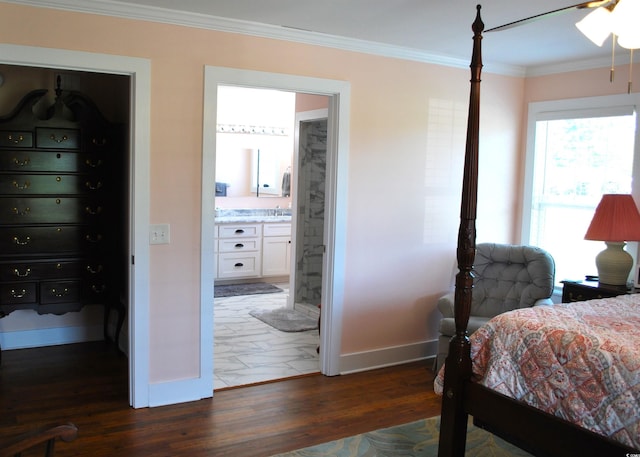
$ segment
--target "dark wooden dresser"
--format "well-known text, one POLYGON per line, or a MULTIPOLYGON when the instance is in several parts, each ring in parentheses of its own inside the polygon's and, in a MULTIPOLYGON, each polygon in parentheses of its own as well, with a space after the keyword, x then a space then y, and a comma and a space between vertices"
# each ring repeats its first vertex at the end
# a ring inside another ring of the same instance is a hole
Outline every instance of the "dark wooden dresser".
POLYGON ((119 266, 122 259, 122 205, 123 145, 121 128, 106 121, 91 100, 78 93, 63 94, 58 88, 54 105, 43 107, 47 90, 38 90, 28 93, 11 113, 0 119, 0 264, 0 318, 16 310, 32 309, 41 314, 49 313, 60 314, 79 310, 88 303, 105 305, 105 338, 109 313, 114 308, 118 313, 115 341, 118 337, 124 317, 124 306, 121 301, 122 279, 119 266))

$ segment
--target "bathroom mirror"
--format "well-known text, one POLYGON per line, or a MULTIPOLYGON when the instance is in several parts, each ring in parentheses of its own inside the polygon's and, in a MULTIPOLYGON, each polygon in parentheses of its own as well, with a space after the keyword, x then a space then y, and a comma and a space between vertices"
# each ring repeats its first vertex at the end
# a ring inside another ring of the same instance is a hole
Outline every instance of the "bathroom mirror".
POLYGON ((263 89, 222 86, 218 88, 218 120, 216 140, 216 197, 278 197, 289 196, 287 183, 290 183, 290 175, 294 148, 293 139, 293 130, 295 114, 295 93, 263 89))

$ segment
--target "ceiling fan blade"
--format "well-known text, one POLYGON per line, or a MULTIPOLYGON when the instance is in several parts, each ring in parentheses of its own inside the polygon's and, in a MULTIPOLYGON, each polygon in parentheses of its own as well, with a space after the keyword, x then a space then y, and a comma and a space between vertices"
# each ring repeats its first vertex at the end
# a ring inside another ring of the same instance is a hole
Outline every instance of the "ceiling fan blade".
POLYGON ((522 25, 527 24, 546 17, 550 17, 559 14, 575 9, 581 9, 596 8, 598 7, 617 3, 617 0, 603 0, 601 1, 590 1, 577 4, 542 13, 505 24, 486 30, 485 32, 499 31, 522 25))

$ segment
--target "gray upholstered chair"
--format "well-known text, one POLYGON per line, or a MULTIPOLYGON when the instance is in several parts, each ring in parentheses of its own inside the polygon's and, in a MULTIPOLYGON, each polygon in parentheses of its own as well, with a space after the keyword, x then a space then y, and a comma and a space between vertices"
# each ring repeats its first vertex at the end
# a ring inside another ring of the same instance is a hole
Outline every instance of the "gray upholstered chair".
MULTIPOLYGON (((555 266, 554 260, 549 253, 538 247, 487 243, 477 244, 474 265, 474 283, 472 304, 467 333, 472 333, 493 317, 504 312, 520 308, 552 304, 551 297, 554 288, 555 266)), ((437 306, 443 316, 439 329, 438 352, 436 362, 436 371, 442 366, 448 353, 450 340, 455 333, 454 312, 454 293, 452 292, 438 299, 437 306)))

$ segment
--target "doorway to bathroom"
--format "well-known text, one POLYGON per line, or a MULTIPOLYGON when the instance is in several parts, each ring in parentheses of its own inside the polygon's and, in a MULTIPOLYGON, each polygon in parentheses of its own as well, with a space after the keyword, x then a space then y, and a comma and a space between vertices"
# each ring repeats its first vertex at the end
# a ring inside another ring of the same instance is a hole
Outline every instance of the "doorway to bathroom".
MULTIPOLYGON (((340 341, 342 322, 343 281, 346 214, 346 171, 348 155, 349 84, 347 82, 216 67, 205 67, 205 109, 203 137, 202 260, 202 298, 203 324, 207 324, 210 315, 206 314, 208 310, 213 311, 213 292, 210 286, 214 281, 215 233, 215 195, 216 129, 210 126, 217 126, 217 103, 218 87, 222 85, 233 85, 246 87, 265 88, 324 96, 328 98, 327 119, 325 198, 322 243, 324 254, 322 260, 321 279, 322 307, 319 364, 320 372, 326 375, 340 375, 340 341)), ((207 347, 207 338, 202 338, 204 355, 211 353, 214 367, 216 363, 213 348, 207 347)), ((203 326, 205 337, 207 332, 203 326)))

